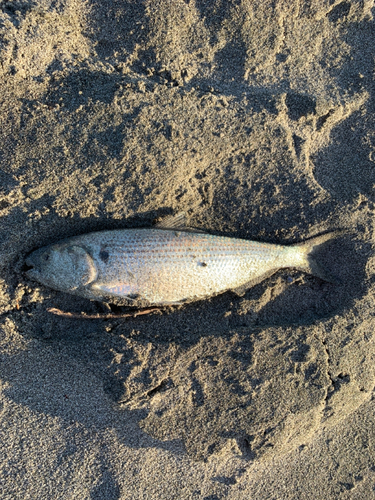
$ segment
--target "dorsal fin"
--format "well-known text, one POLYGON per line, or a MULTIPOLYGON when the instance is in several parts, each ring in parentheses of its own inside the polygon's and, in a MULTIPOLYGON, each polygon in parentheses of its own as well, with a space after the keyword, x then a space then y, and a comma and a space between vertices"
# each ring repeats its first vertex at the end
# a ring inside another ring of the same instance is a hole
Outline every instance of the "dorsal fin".
POLYGON ((192 228, 187 226, 186 213, 184 212, 180 212, 175 215, 171 215, 166 217, 161 221, 157 223, 154 227, 158 229, 179 230, 179 231, 199 233, 204 233, 204 231, 198 229, 192 228))
POLYGON ((179 212, 179 213, 175 215, 171 215, 167 216, 157 223, 154 227, 160 229, 185 229, 186 225, 186 213, 184 212, 179 212))

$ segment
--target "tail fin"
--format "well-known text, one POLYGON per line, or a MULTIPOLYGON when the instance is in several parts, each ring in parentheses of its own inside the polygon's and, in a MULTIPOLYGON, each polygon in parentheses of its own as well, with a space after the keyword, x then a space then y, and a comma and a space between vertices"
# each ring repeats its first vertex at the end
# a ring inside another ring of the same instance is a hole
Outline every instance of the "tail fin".
POLYGON ((317 263, 314 257, 316 250, 326 243, 346 233, 346 230, 337 230, 317 236, 296 245, 295 246, 300 250, 303 262, 299 267, 301 270, 320 278, 325 281, 332 283, 339 283, 340 280, 324 269, 317 263))

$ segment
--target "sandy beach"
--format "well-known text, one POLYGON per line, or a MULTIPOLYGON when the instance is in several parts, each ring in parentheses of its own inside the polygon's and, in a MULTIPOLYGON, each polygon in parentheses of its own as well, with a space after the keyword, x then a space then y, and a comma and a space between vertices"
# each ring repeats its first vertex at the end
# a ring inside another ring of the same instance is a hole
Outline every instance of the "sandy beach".
POLYGON ((0 495, 2 499, 127 500, 248 500, 375 499, 375 225, 375 32, 373 0, 264 1, 246 0, 0 0, 0 495), (48 312, 49 307, 77 313, 96 314, 105 311, 99 303, 53 290, 25 277, 25 259, 33 249, 95 230, 148 227, 165 216, 185 211, 190 226, 215 234, 270 243, 292 244, 331 230, 344 229, 344 233, 319 251, 318 262, 338 279, 331 283, 294 269, 283 269, 240 296, 229 292, 204 300, 129 319, 83 319, 59 317, 48 312))

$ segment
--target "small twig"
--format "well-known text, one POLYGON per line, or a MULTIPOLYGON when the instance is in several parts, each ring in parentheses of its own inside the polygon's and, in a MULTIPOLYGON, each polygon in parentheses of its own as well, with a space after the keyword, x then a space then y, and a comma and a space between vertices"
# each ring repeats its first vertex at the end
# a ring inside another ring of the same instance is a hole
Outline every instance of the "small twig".
POLYGON ((80 319, 107 319, 130 318, 130 317, 134 318, 140 315, 145 315, 155 311, 160 311, 160 308, 155 308, 139 310, 135 311, 132 313, 121 313, 99 314, 101 313, 95 314, 75 313, 67 312, 63 311, 57 308, 50 308, 46 310, 53 314, 64 317, 80 319))

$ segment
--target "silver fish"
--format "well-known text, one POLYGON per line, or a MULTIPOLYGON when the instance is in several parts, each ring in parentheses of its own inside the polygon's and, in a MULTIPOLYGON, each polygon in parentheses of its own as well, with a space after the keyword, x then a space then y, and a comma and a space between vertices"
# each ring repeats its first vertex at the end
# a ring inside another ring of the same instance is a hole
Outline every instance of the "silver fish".
POLYGON ((315 261, 313 255, 317 247, 338 235, 337 231, 322 235, 299 244, 285 246, 212 235, 185 227, 183 223, 183 213, 173 217, 169 217, 152 228, 99 231, 78 236, 36 250, 27 258, 26 263, 31 269, 26 272, 29 277, 53 289, 91 299, 110 302, 135 301, 158 306, 183 303, 206 298, 230 290, 240 294, 250 287, 266 278, 281 268, 296 268, 319 277, 327 281, 332 281, 315 261))

